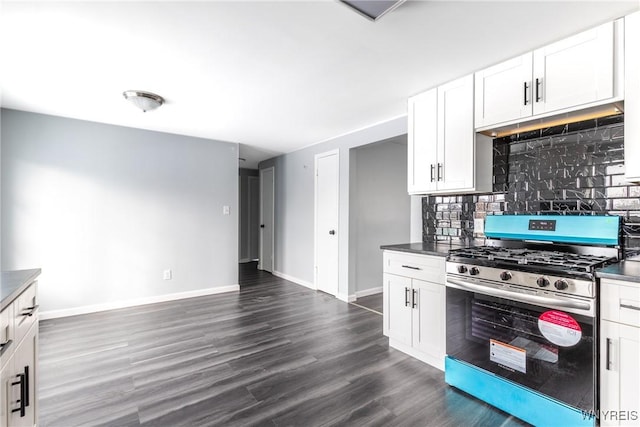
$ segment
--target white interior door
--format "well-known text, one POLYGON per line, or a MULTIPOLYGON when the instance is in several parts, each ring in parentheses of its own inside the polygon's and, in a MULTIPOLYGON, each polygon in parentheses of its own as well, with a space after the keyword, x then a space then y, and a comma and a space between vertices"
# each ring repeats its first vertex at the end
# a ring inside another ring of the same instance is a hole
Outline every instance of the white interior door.
POLYGON ((273 272, 274 266, 273 254, 274 242, 274 167, 263 169, 260 170, 260 231, 259 258, 258 269, 273 272))
POLYGON ((249 260, 259 259, 259 238, 260 222, 260 200, 259 177, 249 176, 248 179, 248 196, 249 200, 248 229, 248 256, 249 260))
POLYGON ((330 152, 316 155, 315 163, 315 284, 317 289, 335 296, 338 292, 338 254, 339 250, 338 239, 339 187, 339 158, 338 149, 330 152))

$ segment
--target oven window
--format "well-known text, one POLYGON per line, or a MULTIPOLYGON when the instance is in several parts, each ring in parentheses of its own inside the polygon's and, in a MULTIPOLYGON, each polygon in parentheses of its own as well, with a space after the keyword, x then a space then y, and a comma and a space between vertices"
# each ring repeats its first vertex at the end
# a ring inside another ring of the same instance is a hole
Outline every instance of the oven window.
POLYGON ((595 378, 595 354, 594 319, 588 317, 451 288, 447 288, 447 354, 451 356, 493 373, 578 408, 589 410, 594 410, 595 378))

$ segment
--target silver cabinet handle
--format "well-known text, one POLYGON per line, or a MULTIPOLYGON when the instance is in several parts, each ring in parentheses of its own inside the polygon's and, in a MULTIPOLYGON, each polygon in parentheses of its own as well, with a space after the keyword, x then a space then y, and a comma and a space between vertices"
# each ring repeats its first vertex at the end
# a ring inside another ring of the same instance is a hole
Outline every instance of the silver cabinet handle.
POLYGON ((417 295, 418 291, 415 289, 413 289, 412 292, 412 308, 416 308, 417 306, 417 295))
POLYGON ((430 181, 433 182, 435 181, 435 164, 431 164, 430 166, 431 170, 430 168, 431 173, 430 177, 430 181))
POLYGON ((627 304, 622 304, 621 302, 620 307, 623 308, 629 309, 633 310, 640 311, 640 307, 627 304))
POLYGON ((442 163, 438 163, 437 166, 437 179, 438 181, 442 181, 443 179, 443 165, 442 163))
POLYGON ((407 265, 401 265, 402 268, 405 268, 415 270, 421 270, 421 268, 413 266, 407 265))
POLYGON ((527 94, 528 96, 528 90, 529 88, 527 83, 525 80, 524 85, 524 105, 526 106, 528 103, 527 94))
POLYGON ((605 364, 607 370, 612 370, 611 353, 611 349, 612 341, 610 338, 606 338, 606 360, 605 364))
POLYGON ((405 287, 405 307, 407 307, 409 305, 408 294, 410 290, 409 288, 405 287))

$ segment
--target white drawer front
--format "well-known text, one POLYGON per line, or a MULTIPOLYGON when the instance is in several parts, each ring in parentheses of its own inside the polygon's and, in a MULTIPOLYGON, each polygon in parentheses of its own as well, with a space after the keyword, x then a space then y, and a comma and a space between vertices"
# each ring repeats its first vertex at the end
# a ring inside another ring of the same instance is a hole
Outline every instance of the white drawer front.
POLYGON ((0 313, 0 343, 3 347, 0 347, 0 368, 4 366, 9 359, 15 347, 14 336, 13 311, 13 304, 11 304, 0 313))
POLYGON ((37 282, 35 282, 27 288, 13 303, 14 309, 14 318, 15 336, 16 344, 19 344, 31 327, 37 320, 38 312, 38 307, 36 295, 36 290, 37 282))
POLYGON ((384 264, 383 271, 387 273, 408 277, 439 284, 444 284, 445 280, 445 257, 422 255, 418 255, 407 253, 384 251, 383 258, 384 264))
POLYGON ((640 283, 629 283, 611 280, 603 280, 601 283, 601 318, 633 326, 640 327, 640 283))

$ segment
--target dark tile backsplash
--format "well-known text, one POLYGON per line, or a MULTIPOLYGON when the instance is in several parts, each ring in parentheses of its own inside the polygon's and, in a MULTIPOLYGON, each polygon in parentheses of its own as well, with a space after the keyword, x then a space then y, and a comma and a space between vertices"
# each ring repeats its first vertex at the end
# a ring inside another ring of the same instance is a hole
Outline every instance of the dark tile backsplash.
POLYGON ((628 248, 640 247, 640 186, 627 183, 624 179, 624 132, 623 113, 602 118, 552 127, 506 137, 494 139, 493 193, 481 195, 427 196, 422 199, 423 241, 444 240, 460 241, 481 240, 484 236, 474 232, 474 218, 483 218, 487 215, 507 213, 512 214, 609 214, 623 216, 625 241, 624 245, 628 248))

